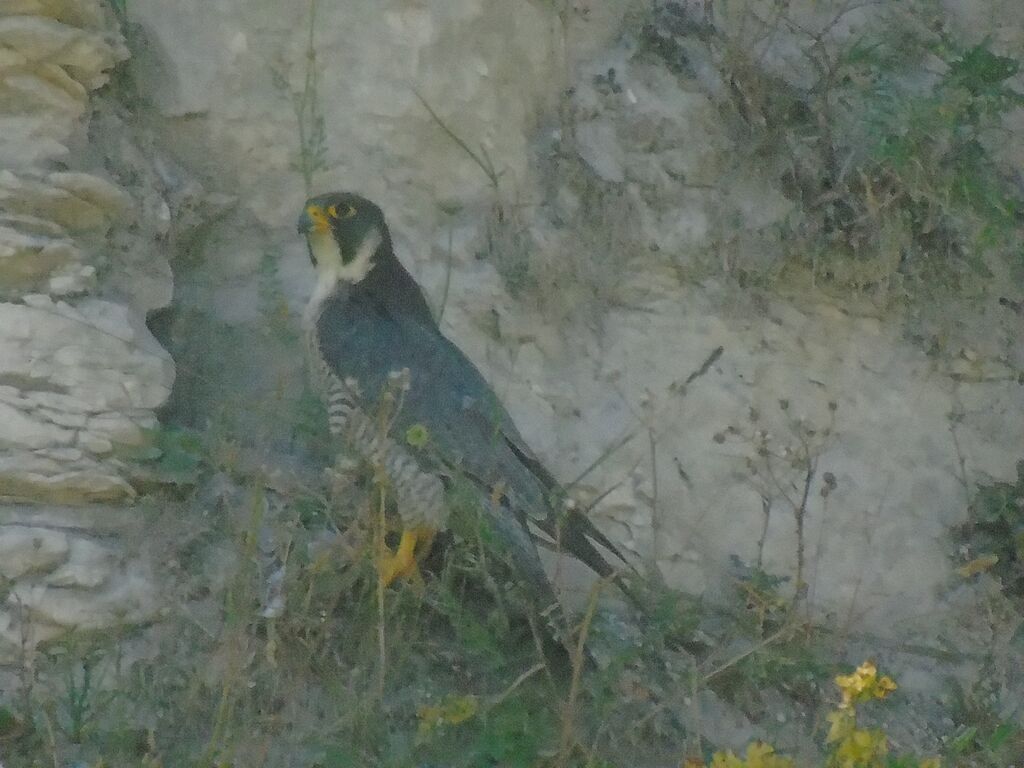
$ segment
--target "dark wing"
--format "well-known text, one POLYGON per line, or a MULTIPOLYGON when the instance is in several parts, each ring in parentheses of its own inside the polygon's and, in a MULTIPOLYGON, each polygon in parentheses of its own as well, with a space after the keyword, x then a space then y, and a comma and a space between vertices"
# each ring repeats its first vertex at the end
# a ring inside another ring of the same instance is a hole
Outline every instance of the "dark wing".
POLYGON ((510 417, 472 362, 433 326, 392 314, 371 296, 354 291, 348 297, 338 296, 328 300, 318 328, 323 355, 340 378, 356 378, 365 401, 370 407, 387 387, 389 372, 409 369, 411 387, 395 420, 393 438, 403 442, 409 426, 424 425, 429 432, 429 450, 417 452, 425 469, 440 455, 450 470, 470 477, 488 492, 499 485, 503 490, 505 503, 524 527, 527 517, 565 549, 603 576, 614 570, 591 542, 596 541, 622 558, 612 543, 578 512, 571 512, 560 522, 551 501, 559 492, 558 485, 525 444, 510 417))

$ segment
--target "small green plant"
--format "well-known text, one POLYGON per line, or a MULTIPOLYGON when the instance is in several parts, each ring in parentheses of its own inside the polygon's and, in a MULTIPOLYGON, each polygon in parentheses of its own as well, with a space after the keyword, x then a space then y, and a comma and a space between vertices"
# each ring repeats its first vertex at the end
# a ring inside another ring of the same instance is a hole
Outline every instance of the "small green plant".
POLYGON ((257 287, 263 315, 265 319, 265 332, 273 336, 281 344, 294 345, 299 342, 299 332, 291 317, 288 303, 281 288, 279 273, 280 254, 273 251, 265 251, 260 262, 257 287))
POLYGON ((156 460, 156 466, 162 475, 173 481, 183 483, 194 482, 203 461, 204 451, 201 435, 195 431, 183 428, 167 427, 157 431, 156 448, 161 452, 156 460))
MULTIPOLYGON (((315 174, 326 167, 327 144, 325 119, 320 105, 318 56, 315 41, 317 22, 318 0, 308 0, 307 39, 302 90, 292 94, 292 103, 297 122, 298 138, 298 155, 292 165, 302 176, 307 197, 312 193, 315 174)), ((290 87, 285 76, 279 71, 272 69, 271 74, 276 86, 282 91, 289 92, 290 87)))
MULTIPOLYGON (((718 29, 711 14, 702 19, 671 2, 661 3, 642 33, 646 48, 684 75, 691 70, 681 39, 699 39, 713 49, 731 101, 734 129, 744 138, 738 142, 734 169, 755 165, 772 167, 796 207, 779 234, 786 246, 785 266, 798 276, 809 270, 812 283, 867 293, 883 303, 944 290, 981 290, 997 264, 1021 271, 1020 223, 1024 214, 1024 192, 996 157, 1005 116, 1024 105, 1024 95, 1016 84, 1022 60, 988 39, 966 45, 950 33, 943 11, 933 2, 907 1, 873 11, 853 37, 836 33, 861 6, 837 2, 834 15, 812 25, 786 3, 778 4, 774 14, 740 13, 744 24, 718 29), (772 73, 751 51, 769 50, 777 33, 790 35, 803 54, 808 82, 797 86, 772 73)), ((777 280, 789 274, 773 262, 767 271, 777 280)), ((737 275, 748 275, 759 267, 736 264, 737 275)))
POLYGON ((146 441, 139 446, 119 446, 116 451, 119 458, 139 462, 140 468, 148 473, 139 479, 159 485, 176 486, 192 486, 197 480, 206 455, 203 437, 198 431, 178 426, 160 426, 156 428, 144 430, 146 441))
POLYGON ((1008 84, 1020 68, 1019 60, 994 53, 988 40, 964 50, 945 34, 923 46, 943 61, 947 71, 929 88, 915 92, 902 83, 900 73, 885 66, 893 53, 886 43, 856 43, 841 61, 841 74, 849 83, 836 97, 848 100, 863 117, 863 136, 856 131, 847 141, 864 141, 865 157, 849 188, 861 195, 861 208, 870 214, 869 219, 906 229, 907 237, 900 259, 909 263, 908 268, 939 270, 939 274, 956 273, 959 264, 987 277, 986 251, 1012 240, 1024 203, 1003 178, 988 149, 987 139, 998 131, 1002 115, 1024 104, 1024 96, 1008 84))
POLYGON ((1001 580, 1003 593, 1018 600, 1024 599, 1024 459, 1016 464, 1017 478, 1014 482, 994 482, 978 486, 968 509, 968 519, 955 530, 956 537, 962 544, 966 561, 958 570, 961 576, 967 578, 986 570, 1001 580))
POLYGON ((1011 764, 1007 762, 1024 750, 1024 730, 1020 725, 1009 722, 998 722, 984 729, 974 725, 961 727, 952 739, 949 750, 952 758, 958 762, 970 760, 977 764, 996 767, 1011 764))
POLYGON ((1024 753, 1024 707, 1013 690, 1006 685, 1008 671, 1003 660, 994 655, 982 662, 974 679, 951 681, 952 697, 951 718, 958 726, 948 739, 948 751, 957 764, 977 768, 995 768, 1012 764, 1014 758, 1024 753))
MULTIPOLYGON (((71 744, 82 744, 98 726, 117 696, 108 683, 110 659, 102 642, 72 635, 46 651, 43 663, 44 668, 50 672, 60 681, 60 694, 50 707, 53 717, 52 726, 58 728, 71 744)), ((42 712, 47 708, 43 706, 40 716, 45 720, 46 716, 42 712)))
POLYGON ((736 555, 730 557, 735 588, 746 609, 755 619, 758 631, 762 633, 773 625, 777 626, 784 619, 792 602, 780 590, 791 579, 768 573, 759 566, 752 566, 745 563, 736 555))

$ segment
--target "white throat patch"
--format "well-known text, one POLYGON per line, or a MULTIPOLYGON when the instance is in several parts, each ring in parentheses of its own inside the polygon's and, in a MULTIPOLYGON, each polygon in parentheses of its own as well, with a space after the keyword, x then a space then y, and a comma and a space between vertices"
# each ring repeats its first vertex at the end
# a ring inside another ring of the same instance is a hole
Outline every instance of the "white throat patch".
POLYGON ((353 284, 362 281, 374 266, 373 256, 382 241, 380 230, 374 229, 367 233, 357 250, 354 258, 347 264, 343 263, 337 242, 330 231, 321 232, 312 231, 307 234, 309 246, 316 261, 317 283, 304 313, 304 319, 307 324, 313 324, 318 319, 323 302, 330 296, 341 282, 353 284))

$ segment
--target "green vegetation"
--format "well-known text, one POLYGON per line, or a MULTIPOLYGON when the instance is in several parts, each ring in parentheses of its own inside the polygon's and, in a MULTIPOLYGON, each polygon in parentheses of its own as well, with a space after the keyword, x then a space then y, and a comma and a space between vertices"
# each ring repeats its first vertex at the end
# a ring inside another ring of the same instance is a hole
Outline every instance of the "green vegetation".
POLYGON ((765 234, 784 245, 784 260, 767 265, 736 263, 736 275, 744 280, 775 283, 788 271, 808 272, 815 283, 846 292, 867 292, 882 303, 939 291, 980 292, 994 274, 1024 274, 1020 227, 1024 217, 1024 186, 997 160, 1006 115, 1024 105, 1024 96, 1013 83, 1022 61, 987 39, 967 45, 950 32, 946 10, 932 0, 911 0, 886 7, 836 2, 833 18, 821 17, 811 29, 790 15, 789 3, 778 3, 772 15, 728 9, 743 20, 719 29, 679 11, 675 2, 661 3, 642 29, 645 49, 683 77, 695 77, 683 40, 701 40, 708 48, 726 88, 725 116, 734 133, 734 169, 765 168, 796 207, 780 230, 765 234), (807 69, 797 87, 772 74, 755 55, 779 35, 789 36, 802 57, 794 66, 807 69), (867 19, 851 25, 849 16, 868 7, 867 19))
POLYGON ((822 96, 822 107, 836 122, 831 146, 824 148, 824 157, 849 157, 850 168, 842 172, 823 163, 822 189, 832 191, 836 198, 819 213, 822 230, 836 247, 832 258, 873 259, 881 271, 875 279, 934 278, 957 286, 964 276, 991 277, 989 259, 1018 245, 1014 239, 1024 211, 1024 200, 994 160, 990 149, 1006 113, 1024 104, 1024 96, 1007 83, 1020 69, 1020 61, 993 53, 988 40, 968 49, 959 46, 945 34, 912 41, 900 34, 868 42, 860 38, 841 52, 830 74, 835 90, 822 96), (944 72, 926 85, 908 82, 907 55, 934 55, 944 72))
MULTIPOLYGON (((311 546, 316 537, 295 515, 271 522, 266 511, 275 505, 268 492, 255 490, 239 500, 223 530, 234 542, 222 593, 195 601, 148 639, 159 643, 156 655, 129 661, 121 655, 136 637, 105 644, 68 643, 50 650, 38 675, 52 674, 53 686, 26 690, 24 712, 5 711, 5 756, 11 766, 47 766, 72 760, 87 766, 367 766, 628 766, 642 753, 695 767, 708 763, 715 768, 787 768, 798 764, 763 743, 752 744, 741 757, 707 742, 687 719, 687 704, 665 685, 665 672, 691 695, 706 685, 667 655, 658 664, 645 645, 609 640, 615 633, 590 613, 592 649, 612 653, 596 667, 582 661, 563 671, 551 666, 531 641, 531 629, 511 602, 500 611, 480 595, 487 587, 466 576, 479 565, 460 547, 422 584, 388 590, 383 613, 377 612, 372 547, 352 549, 350 535, 319 549, 311 546), (285 568, 281 611, 268 610, 266 585, 270 571, 285 568), (260 532, 268 522, 288 534, 270 557, 260 551, 260 532)), ((886 696, 896 686, 867 663, 850 675, 837 678, 843 701, 824 695, 817 702, 831 724, 819 766, 854 768, 938 765, 937 761, 891 756, 886 732, 858 722, 859 707, 886 696)), ((1004 727, 990 734, 965 728, 953 744, 954 750, 997 749, 1013 735, 1004 727)), ((203 545, 212 548, 192 561, 198 566, 218 549, 214 536, 203 545)), ((769 691, 772 682, 750 680, 751 690, 769 691)), ((196 572, 191 587, 197 587, 205 574, 196 572)))
MULTIPOLYGON (((423 577, 383 587, 377 569, 383 547, 395 536, 386 514, 388 478, 379 469, 336 462, 321 401, 294 371, 260 370, 266 401, 225 403, 215 414, 191 412, 221 376, 254 376, 240 329, 183 316, 190 347, 179 359, 177 425, 154 431, 150 446, 117 457, 139 463, 148 497, 140 508, 156 528, 182 529, 166 543, 167 619, 114 637, 75 635, 21 659, 19 688, 0 710, 0 759, 7 768, 54 766, 379 768, 511 766, 555 768, 609 768, 649 764, 720 768, 935 768, 938 759, 918 756, 889 733, 878 710, 914 706, 871 661, 850 672, 848 639, 860 628, 815 625, 805 607, 804 521, 809 492, 826 498, 837 481, 816 467, 833 427, 790 420, 772 437, 753 411, 747 425, 728 428, 713 439, 745 450, 748 481, 764 498, 764 529, 739 544, 758 557, 733 561, 731 587, 720 604, 652 586, 643 620, 614 603, 608 583, 598 582, 559 646, 495 543, 472 489, 455 482, 450 494, 452 527, 422 564, 423 577), (726 749, 720 725, 700 719, 706 701, 772 734, 776 711, 796 712, 805 731, 811 744, 798 756, 781 741, 726 749), (314 466, 332 465, 326 483, 246 456, 257 422, 314 466), (761 555, 774 502, 797 532, 792 580, 768 571, 761 555)), ((1024 101, 1010 85, 1021 63, 994 50, 989 40, 967 48, 925 24, 912 34, 895 24, 837 45, 809 46, 822 76, 801 94, 757 73, 734 40, 723 59, 751 153, 786 157, 786 182, 800 214, 781 237, 791 245, 786 268, 807 269, 818 282, 887 296, 904 295, 918 285, 963 286, 986 280, 998 260, 1018 259, 1022 200, 992 157, 1001 118, 1024 101), (928 56, 938 63, 928 79, 905 77, 928 56)), ((1005 701, 1007 671, 994 650, 974 683, 950 683, 947 733, 939 734, 945 764, 987 768, 1010 765, 1024 750, 1019 708, 1005 701)), ((1004 594, 1018 603, 1024 595, 1024 462, 1015 481, 978 487, 959 537, 962 578, 998 578, 1004 594)), ((635 211, 606 184, 581 178, 581 214, 592 235, 552 273, 560 299, 568 284, 582 284, 605 304, 619 296, 635 211)), ((491 159, 461 138, 424 102, 425 110, 487 177, 495 192, 486 248, 512 290, 530 286, 529 244, 520 204, 510 202, 491 159)), ((309 190, 327 158, 314 38, 317 2, 310 0, 305 82, 293 101, 299 132, 296 166, 309 190)), ((267 251, 259 262, 256 291, 263 319, 258 342, 280 350, 302 342, 281 290, 277 254, 267 251)), ((427 429, 415 426, 397 438, 420 448, 430 442, 427 429)), ((560 3, 565 37, 570 4, 560 3)), ((568 161, 564 173, 583 172, 568 161)))
MULTIPOLYGON (((837 701, 826 681, 842 671, 831 631, 801 618, 800 593, 761 566, 735 561, 733 599, 718 607, 670 590, 651 590, 647 618, 638 620, 602 601, 609 583, 599 580, 560 651, 546 617, 538 617, 481 515, 473 485, 456 483, 451 491, 452 523, 446 539, 422 563, 423 576, 382 589, 377 567, 383 542, 394 535, 386 515, 387 479, 378 468, 336 464, 329 488, 288 486, 225 458, 223 446, 236 440, 226 419, 217 438, 200 441, 188 430, 166 430, 149 460, 168 463, 197 494, 152 496, 147 513, 158 528, 170 517, 188 524, 167 552, 166 585, 177 597, 165 622, 111 638, 78 636, 53 645, 25 667, 20 694, 0 716, 0 732, 7 766, 23 768, 74 762, 92 768, 119 766, 300 766, 307 768, 342 766, 510 766, 560 768, 631 766, 639 759, 716 768, 786 768, 803 764, 834 768, 931 768, 939 763, 896 749, 884 727, 871 724, 872 702, 889 697, 896 685, 870 663, 835 679, 842 697, 837 701), (752 718, 783 705, 831 724, 800 762, 784 748, 760 741, 739 752, 722 749, 693 710, 694 700, 708 696, 737 715, 752 718), (217 488, 215 503, 203 488, 217 488)), ((947 754, 967 765, 994 766, 1017 748, 1022 733, 1000 715, 980 688, 955 697, 957 731, 947 739, 947 754)), ((771 472, 778 448, 753 435, 764 473, 771 472)), ((799 477, 815 461, 809 446, 805 456, 787 455, 799 477)), ((414 426, 403 437, 412 444, 429 442, 429 432, 414 426)))
POLYGON ((999 578, 1003 592, 1024 606, 1024 460, 1017 462, 1017 480, 1013 483, 996 482, 980 485, 976 490, 974 498, 968 509, 968 520, 956 529, 956 537, 963 546, 964 562, 958 570, 963 577, 970 577, 986 571, 999 578))
POLYGON ((305 66, 301 90, 293 92, 287 77, 279 70, 272 68, 270 74, 276 86, 281 92, 290 94, 296 121, 298 151, 292 167, 302 175, 306 196, 312 195, 315 174, 326 168, 327 141, 324 117, 320 104, 320 68, 315 40, 317 24, 318 0, 309 0, 306 20, 307 36, 305 55, 305 66))

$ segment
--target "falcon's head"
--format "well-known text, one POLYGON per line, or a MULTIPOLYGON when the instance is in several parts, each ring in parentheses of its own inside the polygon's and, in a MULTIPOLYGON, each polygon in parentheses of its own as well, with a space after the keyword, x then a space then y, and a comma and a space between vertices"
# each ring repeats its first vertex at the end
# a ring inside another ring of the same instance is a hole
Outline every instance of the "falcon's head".
POLYGON ((318 283, 335 285, 339 282, 359 283, 374 266, 374 258, 379 247, 387 238, 387 230, 383 214, 378 206, 366 199, 353 193, 338 192, 319 195, 308 200, 298 221, 298 231, 306 235, 310 257, 318 272, 318 283))

